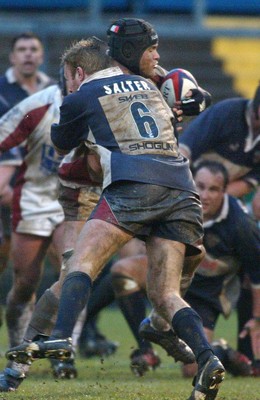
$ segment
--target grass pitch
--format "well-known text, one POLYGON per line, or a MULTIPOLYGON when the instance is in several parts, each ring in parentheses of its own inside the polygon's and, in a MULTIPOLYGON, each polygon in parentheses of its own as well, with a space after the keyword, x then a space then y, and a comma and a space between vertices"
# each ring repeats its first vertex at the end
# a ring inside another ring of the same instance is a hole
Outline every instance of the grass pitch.
MULTIPOLYGON (((29 377, 23 382, 17 392, 7 393, 0 393, 0 400, 7 400, 11 399, 18 400, 184 400, 188 398, 192 390, 191 379, 182 379, 180 365, 167 356, 164 350, 157 346, 153 346, 161 357, 162 365, 155 371, 149 371, 142 379, 133 375, 129 367, 129 355, 136 346, 135 342, 120 312, 116 309, 108 309, 101 314, 100 325, 101 330, 108 338, 119 342, 120 346, 115 354, 103 360, 96 358, 87 359, 77 358, 76 363, 78 371, 78 378, 74 380, 55 380, 52 375, 48 360, 38 360, 32 365, 29 377)), ((219 391, 218 400, 260 400, 260 378, 235 378, 227 374, 226 378, 219 391)), ((234 347, 236 335, 236 319, 234 314, 228 321, 220 320, 217 328, 216 337, 225 337, 234 347)), ((5 327, 1 328, 0 349, 3 353, 7 348, 7 343, 5 327)), ((6 362, 5 357, 0 357, 0 369, 4 368, 6 362)))

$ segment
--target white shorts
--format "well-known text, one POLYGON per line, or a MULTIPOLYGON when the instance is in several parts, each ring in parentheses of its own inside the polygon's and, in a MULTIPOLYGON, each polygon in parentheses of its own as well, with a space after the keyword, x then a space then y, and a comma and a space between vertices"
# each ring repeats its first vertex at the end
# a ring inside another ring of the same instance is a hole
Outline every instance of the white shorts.
POLYGON ((42 217, 35 219, 20 220, 15 230, 16 233, 30 234, 34 235, 47 237, 51 236, 53 232, 59 224, 60 225, 64 220, 64 214, 65 213, 62 212, 55 214, 45 218, 42 217))

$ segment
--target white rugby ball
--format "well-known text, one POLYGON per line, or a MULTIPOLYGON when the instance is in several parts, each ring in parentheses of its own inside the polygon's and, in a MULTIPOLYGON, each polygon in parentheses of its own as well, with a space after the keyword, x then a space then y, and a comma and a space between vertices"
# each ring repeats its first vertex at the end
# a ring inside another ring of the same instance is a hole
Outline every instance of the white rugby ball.
POLYGON ((188 71, 183 69, 178 68, 170 71, 168 73, 163 80, 160 90, 164 98, 168 105, 172 108, 175 102, 183 99, 189 90, 198 88, 198 84, 196 80, 192 74, 188 71))

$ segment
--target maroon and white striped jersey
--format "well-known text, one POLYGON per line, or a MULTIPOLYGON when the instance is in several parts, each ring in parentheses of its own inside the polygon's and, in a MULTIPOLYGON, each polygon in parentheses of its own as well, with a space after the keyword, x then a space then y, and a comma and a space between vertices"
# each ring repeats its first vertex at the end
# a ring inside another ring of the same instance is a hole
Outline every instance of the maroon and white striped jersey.
POLYGON ((32 95, 19 103, 3 116, 0 120, 0 151, 3 152, 16 146, 21 146, 23 154, 23 162, 19 170, 14 187, 13 212, 12 220, 13 224, 13 228, 16 232, 34 234, 42 236, 50 236, 55 227, 64 220, 64 216, 62 208, 58 201, 58 179, 57 170, 61 160, 61 156, 56 153, 50 137, 50 131, 51 125, 59 120, 59 110, 62 100, 61 90, 57 85, 53 85, 45 89, 32 95))

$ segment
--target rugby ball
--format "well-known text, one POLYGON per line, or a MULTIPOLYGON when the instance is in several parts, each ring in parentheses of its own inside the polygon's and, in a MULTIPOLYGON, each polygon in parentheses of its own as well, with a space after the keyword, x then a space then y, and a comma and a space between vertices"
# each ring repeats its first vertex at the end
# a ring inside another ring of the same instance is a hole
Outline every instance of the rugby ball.
POLYGON ((164 78, 161 85, 160 90, 164 98, 168 105, 172 108, 175 102, 182 100, 190 89, 198 88, 198 84, 196 80, 192 74, 188 71, 183 69, 177 68, 179 69, 174 69, 168 72, 168 73, 164 78))

